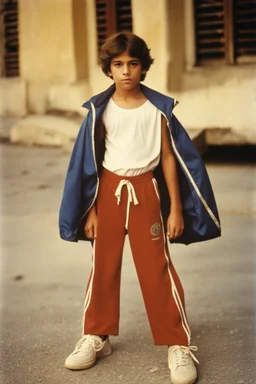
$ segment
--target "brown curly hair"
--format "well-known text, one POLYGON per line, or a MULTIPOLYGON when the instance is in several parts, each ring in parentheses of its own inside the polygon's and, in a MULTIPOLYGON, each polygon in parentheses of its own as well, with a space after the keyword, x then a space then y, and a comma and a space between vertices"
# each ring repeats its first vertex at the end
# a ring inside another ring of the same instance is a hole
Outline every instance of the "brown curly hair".
POLYGON ((112 76, 109 76, 111 62, 114 57, 118 57, 126 51, 128 52, 130 56, 139 59, 142 66, 142 70, 146 72, 141 75, 141 81, 145 80, 146 74, 154 60, 150 55, 150 50, 147 46, 144 40, 134 34, 130 32, 121 32, 111 36, 106 40, 101 49, 100 56, 100 64, 101 68, 105 75, 112 78, 112 76))

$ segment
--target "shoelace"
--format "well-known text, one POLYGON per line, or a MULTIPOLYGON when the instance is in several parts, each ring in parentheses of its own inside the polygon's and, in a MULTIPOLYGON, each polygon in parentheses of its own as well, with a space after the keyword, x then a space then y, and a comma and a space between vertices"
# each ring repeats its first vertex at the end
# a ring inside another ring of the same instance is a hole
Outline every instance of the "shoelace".
POLYGON ((174 347, 173 352, 175 360, 177 366, 181 366, 188 365, 189 363, 188 357, 191 356, 193 360, 199 364, 199 362, 192 352, 193 351, 197 351, 198 348, 195 346, 176 346, 178 347, 174 347))
POLYGON ((103 341, 99 338, 99 339, 92 335, 84 335, 77 343, 74 352, 74 354, 80 352, 80 351, 84 352, 88 352, 92 347, 97 353, 97 351, 101 350, 103 345, 103 341))
POLYGON ((121 195, 123 186, 126 185, 128 192, 127 208, 126 215, 126 219, 125 228, 128 229, 128 225, 130 206, 131 202, 133 202, 135 206, 139 204, 136 195, 135 190, 131 182, 128 180, 122 179, 124 180, 121 180, 115 192, 115 196, 117 197, 117 202, 118 206, 121 200, 121 195))

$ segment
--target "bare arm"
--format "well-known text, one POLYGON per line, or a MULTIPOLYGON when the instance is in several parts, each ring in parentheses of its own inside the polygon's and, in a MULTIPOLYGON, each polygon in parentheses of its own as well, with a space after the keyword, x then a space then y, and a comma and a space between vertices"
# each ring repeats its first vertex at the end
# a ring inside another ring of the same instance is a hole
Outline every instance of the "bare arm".
POLYGON ((170 214, 168 218, 167 225, 167 234, 172 240, 181 235, 183 231, 184 227, 184 223, 182 213, 182 206, 180 197, 180 193, 179 182, 177 172, 176 162, 172 147, 171 142, 169 131, 166 120, 162 115, 161 126, 161 162, 165 179, 167 186, 171 202, 171 209, 170 214))

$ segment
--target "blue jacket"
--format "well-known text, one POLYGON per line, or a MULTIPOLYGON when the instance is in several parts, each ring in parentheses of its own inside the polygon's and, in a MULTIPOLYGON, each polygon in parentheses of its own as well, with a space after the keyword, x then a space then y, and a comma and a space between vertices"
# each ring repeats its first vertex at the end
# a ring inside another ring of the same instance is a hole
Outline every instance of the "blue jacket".
MULTIPOLYGON (((177 162, 184 222, 184 233, 173 242, 187 244, 212 239, 221 236, 221 227, 215 199, 207 172, 203 162, 199 154, 184 128, 172 112, 176 101, 141 84, 141 89, 147 99, 157 107, 166 118, 170 133, 172 145, 177 162)), ((93 97, 82 106, 90 110, 82 123, 71 156, 66 178, 59 216, 59 225, 61 238, 68 241, 89 240, 85 236, 83 228, 90 208, 96 200, 99 184, 99 176, 104 153, 104 136, 101 132, 101 116, 111 96, 115 90, 114 84, 105 91, 93 97)), ((160 163, 154 171, 154 176, 159 184, 161 203, 161 209, 165 225, 170 211, 170 199, 160 163)))

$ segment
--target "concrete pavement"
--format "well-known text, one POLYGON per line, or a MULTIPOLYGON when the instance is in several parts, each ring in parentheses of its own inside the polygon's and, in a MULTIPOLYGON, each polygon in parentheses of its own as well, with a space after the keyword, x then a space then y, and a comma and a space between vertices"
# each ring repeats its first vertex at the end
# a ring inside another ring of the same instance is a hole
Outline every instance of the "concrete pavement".
MULTIPOLYGON (((63 368, 64 361, 80 337, 84 290, 91 266, 91 254, 90 245, 83 243, 72 244, 59 239, 57 223, 60 200, 69 156, 60 149, 14 146, 8 144, 0 146, 1 168, 1 285, 2 289, 1 304, 1 336, 0 340, 1 362, 0 383, 7 384, 118 384, 170 384, 167 362, 167 347, 154 347, 131 255, 128 240, 125 245, 122 279, 120 336, 111 338, 114 350, 112 355, 99 361, 95 367, 87 371, 73 372, 63 368)), ((171 256, 181 278, 186 294, 187 310, 192 332, 192 344, 198 346, 199 372, 198 384, 254 384, 256 380, 255 358, 256 354, 255 276, 256 272, 255 263, 256 182, 255 168, 251 165, 220 165, 208 164, 208 169, 215 193, 220 212, 223 229, 223 237, 212 241, 188 246, 176 245, 171 246, 171 256)))

